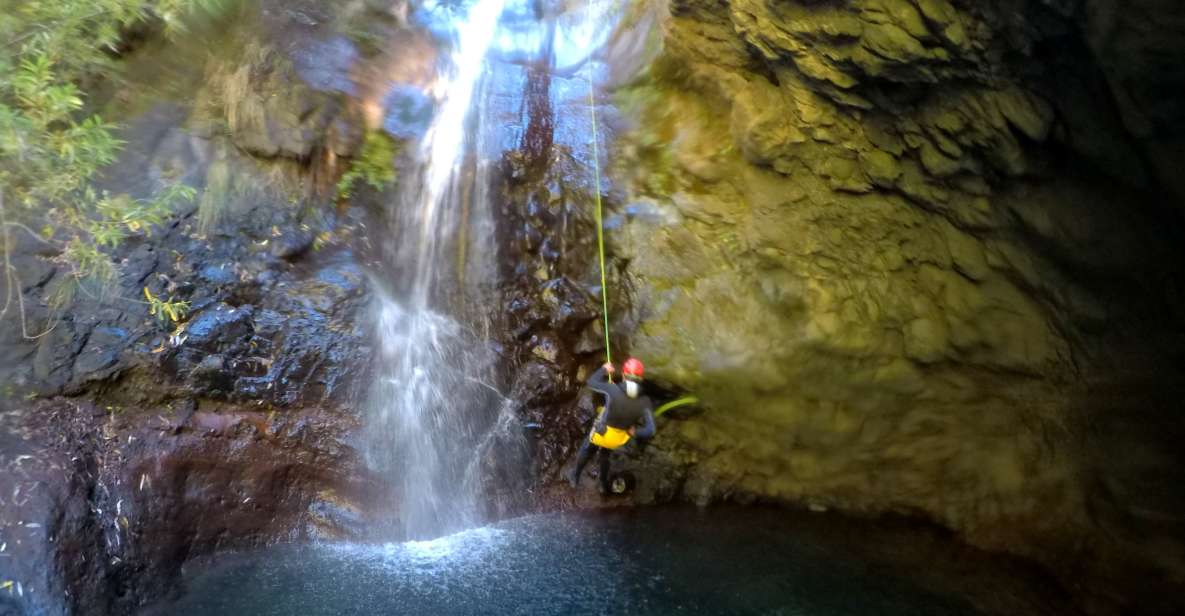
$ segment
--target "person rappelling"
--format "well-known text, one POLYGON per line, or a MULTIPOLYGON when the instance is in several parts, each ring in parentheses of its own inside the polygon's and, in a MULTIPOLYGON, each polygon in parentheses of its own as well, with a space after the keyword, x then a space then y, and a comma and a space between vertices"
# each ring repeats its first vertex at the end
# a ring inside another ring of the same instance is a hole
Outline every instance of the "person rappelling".
POLYGON ((607 362, 589 377, 588 386, 605 397, 604 403, 587 438, 583 441, 574 467, 567 478, 572 487, 578 487, 582 471, 595 452, 598 457, 600 490, 604 494, 610 493, 610 453, 627 444, 631 439, 648 440, 655 435, 655 423, 652 403, 649 397, 641 394, 641 385, 644 367, 641 361, 632 357, 623 364, 621 384, 613 381, 614 369, 612 362, 607 362))
POLYGON ((605 341, 606 363, 589 377, 588 386, 605 397, 604 404, 597 416, 587 438, 583 439, 574 467, 566 477, 573 488, 578 487, 582 472, 595 452, 598 457, 600 489, 603 494, 611 493, 610 454, 632 440, 647 441, 655 435, 655 416, 666 410, 666 404, 655 414, 650 398, 641 394, 644 367, 641 361, 631 357, 622 365, 622 383, 613 380, 615 370, 611 357, 609 306, 601 190, 601 177, 598 148, 597 108, 591 62, 587 62, 588 88, 591 133, 592 165, 594 173, 593 194, 600 277, 600 290, 605 341))

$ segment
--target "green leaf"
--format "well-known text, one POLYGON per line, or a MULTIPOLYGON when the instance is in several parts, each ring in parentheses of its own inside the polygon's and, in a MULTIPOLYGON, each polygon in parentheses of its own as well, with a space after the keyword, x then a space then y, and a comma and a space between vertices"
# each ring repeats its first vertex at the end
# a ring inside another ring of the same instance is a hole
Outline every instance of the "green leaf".
MULTIPOLYGON (((212 0, 44 0, 9 3, 0 12, 0 65, 0 181, 6 201, 23 207, 15 213, 21 223, 40 229, 42 238, 62 249, 58 258, 71 275, 59 277, 50 296, 55 310, 68 304, 76 290, 87 291, 85 285, 111 286, 119 274, 107 251, 136 233, 148 233, 166 221, 178 205, 194 199, 197 191, 187 186, 168 186, 149 199, 99 195, 91 182, 103 168, 115 162, 124 143, 116 137, 115 126, 86 111, 87 94, 80 84, 93 83, 93 77, 113 68, 113 61, 104 48, 115 48, 132 25, 158 16, 172 29, 183 28, 183 18, 195 7, 214 7, 212 0)), ((168 314, 181 318, 185 303, 170 300, 168 314)))

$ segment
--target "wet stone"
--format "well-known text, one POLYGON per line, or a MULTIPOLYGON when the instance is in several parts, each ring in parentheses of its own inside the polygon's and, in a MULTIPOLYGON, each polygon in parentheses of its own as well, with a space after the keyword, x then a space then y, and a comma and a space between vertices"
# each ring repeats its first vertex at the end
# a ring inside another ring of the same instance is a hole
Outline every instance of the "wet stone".
POLYGON ((560 343, 554 336, 547 334, 533 336, 530 343, 531 354, 538 358, 553 364, 557 363, 562 352, 560 343))
POLYGON ((434 110, 434 103, 419 87, 403 84, 397 84, 388 91, 383 101, 385 112, 383 127, 392 136, 402 139, 419 139, 427 129, 431 121, 434 110))
POLYGON ((527 405, 544 404, 555 401, 566 393, 566 381, 555 368, 539 360, 531 360, 520 369, 517 373, 511 397, 527 405))
POLYGON ((593 306, 593 302, 581 287, 566 277, 562 277, 544 283, 540 297, 550 312, 550 323, 553 328, 563 331, 575 332, 597 316, 593 306))
POLYGON ((203 389, 209 390, 211 394, 225 393, 229 392, 233 383, 233 376, 228 373, 225 359, 220 355, 207 355, 190 371, 190 378, 195 384, 203 389))
POLYGON ((185 332, 187 339, 186 344, 194 347, 212 350, 240 341, 251 334, 253 327, 252 317, 254 313, 253 307, 249 305, 234 308, 222 302, 213 307, 203 311, 188 322, 185 332))
POLYGON ((202 268, 199 272, 201 279, 210 284, 217 285, 227 285, 235 283, 237 279, 233 266, 229 264, 224 263, 216 265, 208 265, 202 268))
POLYGON ((97 373, 115 365, 124 347, 128 344, 129 332, 125 329, 117 327, 101 326, 95 328, 88 338, 86 345, 76 359, 74 364, 75 378, 78 379, 96 376, 97 373))
POLYGON ((276 257, 288 260, 292 260, 306 253, 313 245, 315 235, 310 231, 298 229, 290 229, 285 231, 278 237, 273 239, 271 243, 271 254, 276 257))

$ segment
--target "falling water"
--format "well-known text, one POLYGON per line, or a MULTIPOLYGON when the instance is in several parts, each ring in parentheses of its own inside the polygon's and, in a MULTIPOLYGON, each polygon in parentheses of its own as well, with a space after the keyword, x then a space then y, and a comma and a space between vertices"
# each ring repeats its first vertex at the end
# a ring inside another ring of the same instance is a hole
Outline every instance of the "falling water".
MULTIPOLYGON (((592 23, 603 18, 611 3, 600 3, 598 14, 574 13, 562 2, 540 4, 537 0, 473 0, 466 15, 452 18, 454 45, 431 91, 437 102, 436 113, 418 148, 416 172, 403 179, 403 189, 393 211, 394 226, 388 242, 390 266, 377 285, 390 290, 379 294, 376 316, 380 363, 366 430, 366 450, 371 466, 388 481, 392 496, 389 535, 425 539, 481 523, 482 476, 494 469, 504 483, 507 467, 524 466, 525 444, 513 413, 513 404, 494 387, 496 354, 489 350, 490 306, 497 305, 497 249, 491 200, 492 171, 505 150, 523 144, 524 114, 548 113, 552 104, 565 105, 564 100, 587 101, 587 80, 570 67, 580 67, 600 43, 592 23), (539 91, 538 72, 562 68, 569 74, 542 92, 545 105, 524 105, 524 99, 539 91), (543 4, 555 5, 549 14, 543 4)), ((567 130, 569 149, 589 147, 586 132, 567 130)))
POLYGON ((470 110, 488 67, 484 59, 495 34, 505 0, 475 0, 467 14, 455 21, 454 46, 432 89, 439 105, 417 153, 418 173, 404 181, 390 244, 400 271, 391 291, 379 295, 377 320, 380 364, 366 433, 368 461, 392 484, 393 502, 390 531, 399 536, 428 537, 473 525, 478 515, 475 451, 505 403, 488 382, 493 362, 480 332, 457 321, 433 305, 443 296, 464 297, 465 288, 442 289, 446 282, 456 288, 463 277, 451 276, 448 265, 457 261, 454 249, 473 220, 488 219, 488 161, 471 159, 482 154, 473 136, 485 132, 470 110))

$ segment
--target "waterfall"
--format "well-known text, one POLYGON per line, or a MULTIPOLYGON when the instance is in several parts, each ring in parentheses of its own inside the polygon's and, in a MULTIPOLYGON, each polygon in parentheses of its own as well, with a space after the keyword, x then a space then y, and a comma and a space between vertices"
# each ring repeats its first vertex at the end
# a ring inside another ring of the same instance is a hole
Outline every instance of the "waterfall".
MULTIPOLYGON (((434 118, 417 147, 414 172, 401 179, 400 195, 393 208, 393 227, 385 243, 389 270, 379 275, 375 316, 379 363, 365 425, 365 453, 371 468, 387 481, 391 499, 385 535, 426 539, 482 523, 483 475, 497 475, 500 489, 514 491, 506 478, 526 469, 526 447, 512 404, 496 390, 496 360, 488 335, 492 307, 498 306, 497 247, 491 189, 494 169, 506 150, 523 146, 528 125, 556 134, 555 143, 570 150, 587 150, 586 110, 553 127, 549 118, 553 107, 584 105, 588 99, 587 78, 579 69, 604 42, 606 15, 613 3, 599 2, 595 11, 585 11, 589 5, 531 0, 473 0, 464 14, 450 15, 454 43, 430 92, 437 102, 434 118), (554 70, 559 82, 547 77, 554 70)), ((427 10, 456 11, 440 2, 427 10)), ((540 140, 550 149, 551 133, 540 140)))
MULTIPOLYGON (((480 302, 480 283, 490 284, 494 269, 483 268, 473 276, 463 276, 462 256, 467 244, 493 251, 491 238, 466 237, 469 231, 492 235, 489 210, 488 175, 491 166, 482 137, 487 131, 480 113, 471 113, 489 67, 484 59, 496 33, 505 0, 474 0, 466 15, 454 20, 454 45, 431 90, 438 102, 434 118, 418 146, 415 176, 403 178, 392 231, 387 241, 397 271, 394 280, 382 280, 376 308, 378 368, 365 429, 365 450, 371 467, 388 481, 392 498, 388 534, 414 538, 431 537, 468 527, 479 521, 479 449, 496 427, 506 424, 506 403, 490 384, 494 361, 481 328, 459 323, 455 306, 448 313, 437 306, 443 299, 480 302)), ((482 254, 482 263, 494 263, 494 254, 482 254)))

